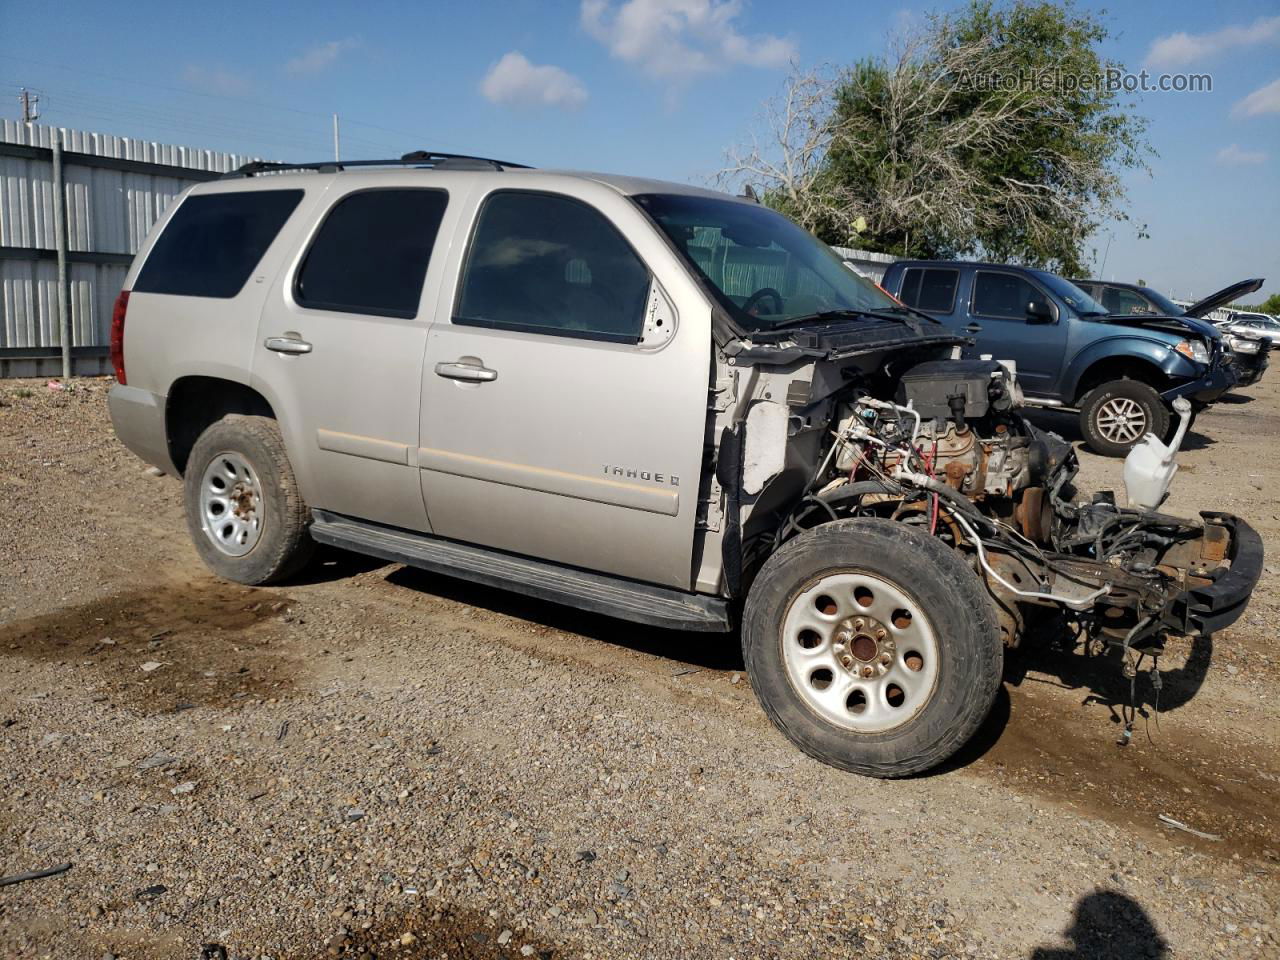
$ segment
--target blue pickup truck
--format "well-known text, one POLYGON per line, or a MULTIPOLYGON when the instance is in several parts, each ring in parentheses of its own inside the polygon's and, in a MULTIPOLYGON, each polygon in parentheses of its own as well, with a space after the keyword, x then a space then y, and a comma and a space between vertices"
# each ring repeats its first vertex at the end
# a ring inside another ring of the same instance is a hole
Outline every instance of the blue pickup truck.
POLYGON ((1079 410, 1081 434, 1092 449, 1107 456, 1124 456, 1148 432, 1166 439, 1176 427, 1170 403, 1185 396, 1198 412, 1236 384, 1230 354, 1219 332, 1208 322, 1187 316, 1114 315, 1073 283, 1045 271, 1026 267, 957 261, 899 261, 890 266, 883 279, 884 288, 905 303, 974 340, 965 356, 1014 360, 1028 404, 1079 410))

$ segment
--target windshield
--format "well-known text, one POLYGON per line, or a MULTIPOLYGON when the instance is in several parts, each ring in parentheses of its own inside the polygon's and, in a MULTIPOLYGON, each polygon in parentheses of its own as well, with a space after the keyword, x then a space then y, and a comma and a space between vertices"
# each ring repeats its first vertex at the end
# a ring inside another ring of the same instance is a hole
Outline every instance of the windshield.
MULTIPOLYGON (((846 311, 905 312, 904 308, 872 282, 849 269, 828 246, 780 214, 762 205, 690 195, 648 194, 633 198, 651 217, 701 277, 709 283, 721 304, 741 328, 765 330, 817 314, 846 311)), ((815 317, 816 323, 829 318, 815 317)))
POLYGON ((1104 316, 1110 313, 1107 309, 1074 284, 1056 275, 1041 271, 1035 271, 1035 276, 1071 309, 1079 316, 1104 316))

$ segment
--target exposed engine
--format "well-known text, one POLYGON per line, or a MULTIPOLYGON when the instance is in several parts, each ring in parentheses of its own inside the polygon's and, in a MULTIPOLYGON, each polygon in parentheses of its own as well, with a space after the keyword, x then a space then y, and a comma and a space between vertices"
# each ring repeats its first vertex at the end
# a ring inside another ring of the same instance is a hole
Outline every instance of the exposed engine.
MULTIPOLYGON (((835 406, 833 441, 826 449, 810 490, 780 532, 781 538, 832 516, 876 515, 919 525, 972 555, 1000 611, 1006 643, 1018 644, 1032 610, 1064 611, 1090 640, 1112 643, 1132 651, 1157 653, 1168 634, 1205 632, 1206 621, 1194 603, 1195 589, 1212 586, 1231 564, 1226 552, 1234 533, 1216 514, 1192 520, 1162 515, 1144 506, 1120 506, 1111 493, 1096 494, 1089 502, 1079 502, 1072 481, 1077 471, 1076 453, 1062 438, 1032 426, 1019 412, 1022 400, 1014 369, 998 361, 953 359, 922 362, 891 378, 891 397, 884 381, 869 378, 854 382, 835 406)), ((1173 473, 1175 448, 1148 437, 1148 446, 1130 459, 1130 502, 1162 501, 1173 473)))
POLYGON ((901 378, 896 402, 880 401, 866 394, 843 406, 837 432, 846 441, 837 445, 836 470, 855 472, 861 463, 870 470, 873 461, 886 473, 919 467, 971 498, 990 496, 1012 497, 1014 493, 1043 480, 1053 455, 1047 442, 1024 433, 1020 420, 1007 415, 1021 399, 1014 379, 1002 364, 986 361, 939 361, 918 365, 901 378))

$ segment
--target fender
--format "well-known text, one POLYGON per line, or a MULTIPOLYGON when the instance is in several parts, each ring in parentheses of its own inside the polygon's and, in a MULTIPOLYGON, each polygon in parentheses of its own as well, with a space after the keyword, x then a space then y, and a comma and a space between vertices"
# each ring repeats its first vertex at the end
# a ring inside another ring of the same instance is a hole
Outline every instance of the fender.
POLYGON ((1060 394, 1064 402, 1072 403, 1078 400, 1078 387, 1086 372, 1099 362, 1117 359, 1130 360, 1149 365, 1171 380, 1196 380, 1204 374, 1199 366, 1175 351, 1171 342, 1126 331, 1090 343, 1070 360, 1062 376, 1060 394))
MULTIPOLYGON (((282 417, 280 411, 284 409, 284 405, 268 378, 263 377, 255 370, 245 381, 246 385, 265 398, 276 415, 286 452, 292 464, 301 464, 305 462, 303 450, 307 444, 314 446, 314 438, 308 438, 291 419, 282 417)), ((310 471, 294 467, 299 490, 305 502, 312 502, 314 495, 310 471)))

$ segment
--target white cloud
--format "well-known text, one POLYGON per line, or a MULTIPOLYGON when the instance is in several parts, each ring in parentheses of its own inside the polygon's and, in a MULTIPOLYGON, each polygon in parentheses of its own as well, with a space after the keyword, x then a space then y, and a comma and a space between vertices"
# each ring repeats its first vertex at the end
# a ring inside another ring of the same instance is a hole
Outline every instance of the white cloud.
POLYGON ((1233 143, 1217 151, 1216 158, 1218 163, 1227 166, 1247 166, 1265 163, 1267 156, 1264 152, 1242 150, 1237 144, 1233 143))
POLYGON ((1236 104, 1233 108, 1233 113, 1252 116, 1270 113, 1280 113, 1280 78, 1250 93, 1236 104))
POLYGON ((520 51, 510 51, 490 67, 480 84, 480 91, 490 102, 513 105, 549 106, 576 109, 582 106, 588 98, 587 90, 578 78, 557 66, 532 64, 520 51))
POLYGON ((207 67, 193 64, 186 67, 182 76, 183 83, 202 92, 226 96, 241 96, 251 92, 252 85, 247 74, 219 67, 207 67))
POLYGON ((289 60, 285 65, 286 72, 294 74, 312 74, 320 72, 333 65, 341 54, 360 45, 356 38, 347 38, 340 40, 330 41, 311 48, 300 55, 289 60))
POLYGON ((1280 16, 1261 17, 1248 26, 1229 26, 1214 32, 1198 34, 1180 32, 1159 37, 1152 44, 1147 54, 1145 62, 1148 67, 1166 68, 1182 66, 1204 60, 1236 47, 1248 47, 1280 40, 1280 16))
POLYGON ((615 7, 610 0, 581 0, 581 24, 588 34, 607 47, 613 57, 634 65, 654 77, 674 83, 734 66, 783 67, 798 54, 793 41, 770 34, 747 36, 740 32, 734 22, 743 11, 743 0, 626 0, 615 7))

